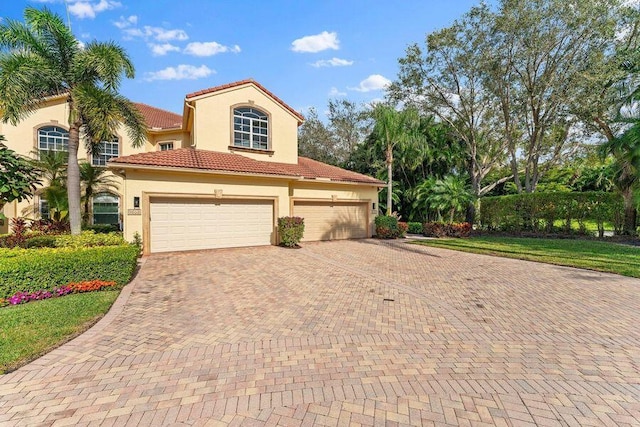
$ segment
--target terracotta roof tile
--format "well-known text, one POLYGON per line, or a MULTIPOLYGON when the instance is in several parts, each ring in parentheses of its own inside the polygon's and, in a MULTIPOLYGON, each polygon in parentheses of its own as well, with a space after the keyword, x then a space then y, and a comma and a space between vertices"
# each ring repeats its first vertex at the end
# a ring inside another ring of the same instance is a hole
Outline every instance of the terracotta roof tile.
POLYGON ((299 157, 298 164, 294 164, 260 161, 236 154, 194 149, 190 148, 172 150, 141 153, 113 159, 109 162, 111 166, 122 165, 136 165, 179 168, 214 171, 299 177, 310 179, 327 179, 332 181, 343 182, 368 183, 374 185, 383 185, 383 182, 368 176, 336 167, 304 157, 299 157))
POLYGON ((213 93, 219 91, 244 85, 249 83, 253 84, 284 107, 286 109, 299 119, 300 122, 304 121, 304 117, 267 89, 255 80, 250 79, 243 80, 218 86, 206 89, 191 93, 186 95, 186 99, 188 99, 207 94, 213 93))
POLYGON ((153 128, 167 129, 180 128, 182 125, 182 116, 171 112, 141 103, 134 103, 134 104, 142 114, 148 127, 153 128))

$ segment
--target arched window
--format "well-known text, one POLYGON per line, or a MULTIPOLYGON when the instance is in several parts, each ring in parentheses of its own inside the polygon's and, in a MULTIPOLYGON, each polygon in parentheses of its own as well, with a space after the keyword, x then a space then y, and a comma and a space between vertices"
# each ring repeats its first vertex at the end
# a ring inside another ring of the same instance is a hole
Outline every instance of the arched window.
POLYGON ((61 151, 65 152, 68 151, 69 132, 63 128, 56 126, 46 126, 38 129, 38 149, 41 151, 61 151))
POLYGON ((111 141, 103 141, 99 143, 95 151, 92 156, 92 164, 95 166, 106 166, 107 161, 111 159, 119 156, 119 141, 117 137, 113 137, 111 141))
POLYGON ((93 224, 119 224, 119 198, 111 193, 99 193, 93 197, 93 224))
POLYGON ((267 114, 257 109, 249 107, 241 107, 233 109, 234 131, 234 146, 265 150, 269 149, 268 132, 268 118, 267 114))

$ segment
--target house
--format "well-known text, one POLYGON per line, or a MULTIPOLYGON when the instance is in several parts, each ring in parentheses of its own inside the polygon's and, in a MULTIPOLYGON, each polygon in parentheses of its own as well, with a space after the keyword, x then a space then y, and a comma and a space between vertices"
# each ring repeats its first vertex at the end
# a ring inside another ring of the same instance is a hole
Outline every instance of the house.
MULTIPOLYGON (((120 133, 111 141, 104 142, 100 155, 90 159, 96 164, 106 164, 119 180, 118 191, 94 197, 94 221, 100 222, 95 207, 102 213, 109 207, 113 219, 116 211, 127 240, 133 240, 136 233, 142 237, 144 253, 277 244, 277 218, 283 216, 300 216, 305 218, 305 241, 371 237, 373 230, 373 220, 377 212, 378 189, 385 183, 373 178, 298 156, 297 128, 304 121, 302 116, 256 81, 245 80, 192 93, 185 97, 183 117, 142 104, 137 104, 149 127, 147 142, 143 148, 131 148, 125 132, 120 133)), ((16 127, 2 126, 0 132, 5 134, 10 148, 27 155, 35 148, 64 150, 66 106, 63 99, 53 98, 35 114, 16 127)), ((21 206, 16 203, 3 209, 8 217, 17 216, 21 206)))

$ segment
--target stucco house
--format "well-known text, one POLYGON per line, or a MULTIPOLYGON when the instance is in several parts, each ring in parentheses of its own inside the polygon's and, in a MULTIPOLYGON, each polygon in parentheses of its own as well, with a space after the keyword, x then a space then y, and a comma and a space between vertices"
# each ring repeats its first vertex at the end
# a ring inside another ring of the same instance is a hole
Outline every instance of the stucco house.
MULTIPOLYGON (((94 164, 105 165, 118 177, 118 190, 94 198, 94 222, 101 222, 100 213, 109 207, 122 226, 126 240, 132 240, 136 233, 142 236, 144 253, 277 244, 277 217, 292 215, 305 217, 305 241, 371 237, 373 230, 373 220, 377 212, 378 191, 385 183, 373 178, 298 156, 297 128, 304 121, 302 116, 256 81, 244 80, 192 93, 186 96, 182 116, 142 104, 137 104, 149 127, 146 146, 136 149, 132 148, 124 131, 109 141, 104 142, 100 155, 90 159, 94 164)), ((6 137, 9 147, 26 156, 36 149, 64 150, 66 107, 63 98, 51 98, 40 110, 16 127, 3 125, 0 131, 6 137)), ((4 207, 6 217, 25 215, 21 211, 29 207, 14 203, 4 207)), ((34 215, 45 211, 40 201, 36 200, 34 215)))

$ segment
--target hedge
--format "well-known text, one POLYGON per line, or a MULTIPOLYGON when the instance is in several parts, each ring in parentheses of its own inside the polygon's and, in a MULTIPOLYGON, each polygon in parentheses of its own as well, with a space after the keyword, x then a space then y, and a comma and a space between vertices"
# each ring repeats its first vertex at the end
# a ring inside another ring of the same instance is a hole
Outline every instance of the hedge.
POLYGON ((281 245, 287 247, 297 247, 303 237, 305 228, 304 223, 304 218, 298 217, 287 217, 278 217, 278 232, 280 239, 281 245))
POLYGON ((571 232, 572 221, 576 221, 582 231, 586 230, 584 221, 591 220, 597 223, 600 236, 604 234, 604 223, 609 222, 613 224, 617 233, 621 230, 623 221, 623 201, 621 196, 615 193, 595 192, 583 192, 579 193, 528 193, 513 195, 493 197, 485 197, 480 200, 480 225, 485 229, 511 232, 528 231, 551 233, 558 230, 554 229, 554 221, 563 220, 562 232, 571 232))
POLYGON ((99 280, 116 282, 118 286, 122 286, 130 281, 137 264, 138 248, 134 245, 127 245, 81 248, 6 249, 0 249, 0 298, 7 298, 17 292, 32 292, 40 290, 52 290, 60 286, 75 282, 99 280))

